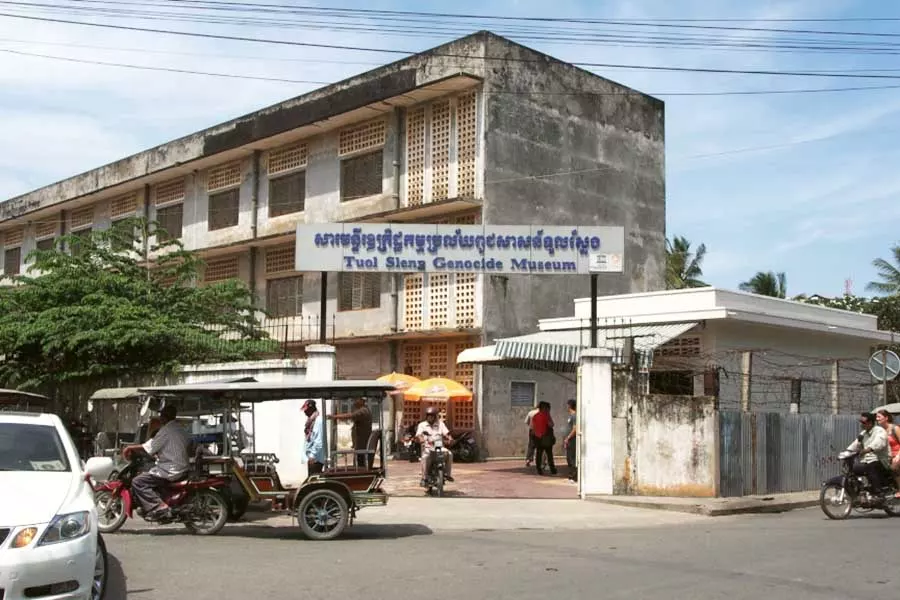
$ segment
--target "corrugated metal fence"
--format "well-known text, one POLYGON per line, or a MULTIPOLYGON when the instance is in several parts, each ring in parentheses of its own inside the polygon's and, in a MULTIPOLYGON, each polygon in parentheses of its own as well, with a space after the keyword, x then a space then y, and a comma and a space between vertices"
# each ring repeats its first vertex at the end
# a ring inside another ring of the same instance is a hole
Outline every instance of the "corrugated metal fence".
POLYGON ((840 465, 836 455, 850 444, 859 432, 858 416, 852 415, 762 413, 745 413, 738 411, 719 411, 719 469, 720 495, 726 497, 794 492, 818 489, 824 479, 839 473, 840 465))

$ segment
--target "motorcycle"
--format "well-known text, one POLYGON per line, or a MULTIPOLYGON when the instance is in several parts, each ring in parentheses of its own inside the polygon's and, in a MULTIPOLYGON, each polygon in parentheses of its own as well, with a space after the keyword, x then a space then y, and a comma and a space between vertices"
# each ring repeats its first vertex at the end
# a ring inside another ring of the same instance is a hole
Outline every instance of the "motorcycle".
POLYGON ((445 473, 445 451, 442 435, 438 434, 432 437, 433 448, 432 452, 433 456, 433 460, 425 476, 424 486, 428 495, 441 497, 444 495, 445 473))
MULTIPOLYGON (((450 431, 450 436, 453 440, 446 448, 453 453, 454 459, 459 462, 468 463, 475 462, 479 455, 479 450, 473 430, 466 430, 460 429, 450 431)), ((406 456, 409 462, 416 462, 420 459, 422 452, 421 445, 415 438, 416 426, 410 426, 405 429, 404 434, 401 440, 402 454, 406 456)))
POLYGON ((837 456, 841 462, 841 475, 835 476, 823 483, 820 493, 820 506, 825 515, 834 520, 843 520, 849 518, 853 510, 866 511, 877 509, 883 510, 890 516, 900 516, 900 499, 895 498, 894 494, 897 490, 892 476, 885 477, 891 483, 882 491, 874 490, 865 475, 858 475, 853 472, 853 465, 858 456, 858 452, 844 450, 837 456))
POLYGON ((98 511, 99 530, 103 533, 113 533, 122 527, 127 519, 136 515, 151 523, 162 524, 180 522, 192 533, 199 535, 212 535, 217 533, 225 526, 230 514, 229 503, 224 491, 229 488, 230 478, 226 476, 210 476, 201 472, 202 456, 197 452, 195 472, 186 474, 184 478, 170 483, 159 493, 171 510, 171 518, 158 518, 146 516, 139 502, 135 501, 132 490, 132 480, 147 468, 148 457, 145 453, 135 452, 129 460, 127 465, 104 482, 95 485, 95 501, 98 511))

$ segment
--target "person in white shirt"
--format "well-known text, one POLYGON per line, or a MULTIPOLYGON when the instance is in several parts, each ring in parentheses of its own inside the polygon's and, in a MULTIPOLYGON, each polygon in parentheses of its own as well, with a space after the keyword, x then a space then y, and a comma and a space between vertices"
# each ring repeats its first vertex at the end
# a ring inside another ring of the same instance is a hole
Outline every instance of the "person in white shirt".
POLYGON ((416 433, 416 437, 422 448, 422 472, 421 477, 423 486, 425 484, 426 476, 433 461, 434 442, 432 440, 432 436, 441 435, 444 439, 445 449, 444 453, 445 461, 445 480, 451 482, 455 481, 451 475, 453 458, 452 452, 445 448, 452 440, 448 429, 442 420, 438 420, 438 410, 434 407, 427 407, 425 420, 419 423, 416 433))
POLYGON ((891 459, 887 433, 885 429, 876 425, 876 416, 871 413, 862 413, 859 420, 863 428, 858 438, 846 449, 851 452, 859 452, 858 462, 854 466, 854 473, 866 476, 874 492, 879 495, 889 480, 891 459))
POLYGON ((526 454, 526 467, 530 467, 534 459, 535 451, 535 441, 534 432, 532 426, 532 419, 537 413, 539 409, 535 407, 528 412, 525 419, 525 423, 528 428, 528 442, 526 454))
POLYGON ((155 435, 142 444, 126 446, 123 450, 123 457, 127 460, 132 452, 142 449, 150 455, 156 457, 156 464, 147 472, 140 474, 132 480, 132 490, 136 498, 140 501, 146 516, 164 515, 170 513, 170 509, 160 497, 159 490, 169 483, 183 478, 190 466, 189 457, 191 438, 187 431, 176 422, 177 410, 174 405, 166 405, 160 412, 160 428, 155 435))

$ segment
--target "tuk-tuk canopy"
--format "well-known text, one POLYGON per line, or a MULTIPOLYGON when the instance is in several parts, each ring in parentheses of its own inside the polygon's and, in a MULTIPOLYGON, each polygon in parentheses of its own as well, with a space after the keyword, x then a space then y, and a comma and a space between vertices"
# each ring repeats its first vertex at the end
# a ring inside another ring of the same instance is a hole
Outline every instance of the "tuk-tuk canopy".
POLYGON ((306 381, 275 383, 263 382, 241 383, 201 383, 139 388, 139 393, 157 397, 171 397, 188 400, 231 400, 244 403, 297 399, 341 399, 367 397, 380 402, 386 393, 396 389, 393 383, 371 380, 338 380, 334 381, 306 381))
POLYGON ((44 408, 51 403, 49 398, 39 394, 9 389, 0 389, 0 410, 30 410, 33 408, 44 408))

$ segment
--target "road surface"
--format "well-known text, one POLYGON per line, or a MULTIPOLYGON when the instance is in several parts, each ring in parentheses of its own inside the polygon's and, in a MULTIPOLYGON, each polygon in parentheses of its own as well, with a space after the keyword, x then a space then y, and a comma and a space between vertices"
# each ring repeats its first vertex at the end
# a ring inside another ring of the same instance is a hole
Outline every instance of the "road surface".
POLYGON ((367 524, 364 514, 343 539, 326 543, 304 541, 294 527, 268 527, 266 521, 228 526, 218 537, 195 537, 178 528, 152 529, 139 527, 106 536, 113 568, 109 599, 157 600, 189 597, 196 600, 283 598, 299 599, 420 597, 435 600, 532 600, 592 598, 640 600, 706 599, 865 599, 897 597, 900 577, 896 555, 900 520, 874 515, 845 522, 827 521, 818 509, 795 510, 790 513, 709 518, 640 509, 604 507, 603 517, 584 523, 586 530, 560 529, 533 530, 503 526, 468 530, 457 525, 442 530, 440 523, 418 524, 415 513, 406 522, 367 524))

